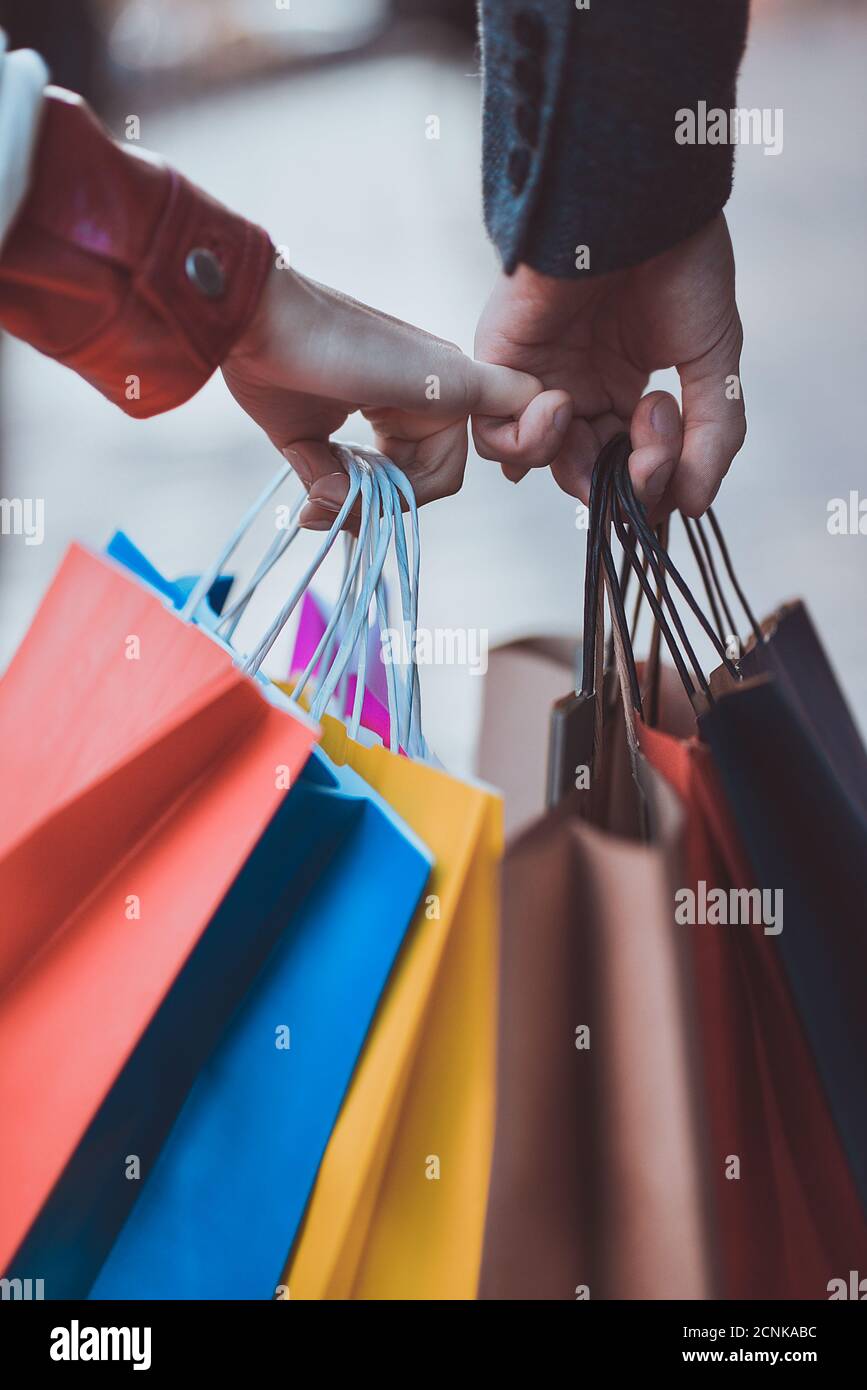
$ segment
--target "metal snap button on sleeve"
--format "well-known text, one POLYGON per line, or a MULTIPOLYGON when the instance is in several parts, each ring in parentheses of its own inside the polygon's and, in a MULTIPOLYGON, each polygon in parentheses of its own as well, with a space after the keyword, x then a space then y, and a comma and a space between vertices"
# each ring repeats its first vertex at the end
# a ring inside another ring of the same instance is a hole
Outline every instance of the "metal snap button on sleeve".
POLYGON ((225 287, 225 278, 222 266, 214 254, 206 248, 198 247, 189 251, 185 263, 185 270, 188 279, 200 293, 209 298, 218 298, 223 294, 225 287))

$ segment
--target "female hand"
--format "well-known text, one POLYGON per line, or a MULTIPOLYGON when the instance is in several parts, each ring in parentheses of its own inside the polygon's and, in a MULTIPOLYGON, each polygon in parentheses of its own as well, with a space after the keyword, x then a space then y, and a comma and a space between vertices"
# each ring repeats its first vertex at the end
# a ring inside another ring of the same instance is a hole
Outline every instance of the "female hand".
POLYGON ((505 421, 522 422, 537 446, 553 426, 541 385, 533 376, 501 366, 473 362, 454 346, 287 269, 273 269, 253 321, 222 366, 228 389, 294 467, 310 494, 300 519, 310 529, 328 529, 345 498, 349 479, 337 469, 327 441, 357 409, 374 425, 377 447, 408 473, 420 504, 452 494, 462 485, 467 455, 467 421, 471 412, 505 421))

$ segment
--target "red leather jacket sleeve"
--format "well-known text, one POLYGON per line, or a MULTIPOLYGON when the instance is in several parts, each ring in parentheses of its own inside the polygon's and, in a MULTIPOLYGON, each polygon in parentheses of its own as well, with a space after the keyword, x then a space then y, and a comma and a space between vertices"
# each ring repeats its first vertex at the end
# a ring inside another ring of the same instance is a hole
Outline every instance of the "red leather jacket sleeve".
POLYGON ((0 326, 72 368, 131 416, 148 417, 183 403, 201 387, 247 327, 257 305, 274 253, 268 234, 207 196, 162 162, 115 143, 84 102, 72 94, 48 88, 30 189, 0 256, 0 326))

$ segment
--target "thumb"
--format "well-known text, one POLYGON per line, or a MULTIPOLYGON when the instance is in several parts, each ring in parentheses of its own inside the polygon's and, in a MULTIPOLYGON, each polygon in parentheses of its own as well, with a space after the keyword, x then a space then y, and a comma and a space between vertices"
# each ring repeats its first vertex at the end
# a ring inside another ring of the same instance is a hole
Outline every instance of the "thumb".
POLYGON ((726 473, 745 440, 746 418, 739 373, 742 332, 739 318, 736 313, 727 331, 713 350, 697 361, 678 366, 682 389, 685 430, 680 466, 672 488, 674 499, 680 510, 692 517, 701 516, 712 502, 726 473))
POLYGON ((529 374, 482 362, 473 362, 475 400, 471 408, 474 443, 480 456, 500 462, 507 477, 517 482, 531 468, 548 466, 558 454, 572 417, 572 400, 564 390, 544 390, 541 381, 529 374))
POLYGON ((523 409, 506 419, 478 412, 473 417, 472 423, 474 443, 480 456, 500 462, 507 475, 515 481, 531 468, 548 467, 559 454, 573 417, 573 407, 571 397, 563 390, 541 390, 542 386, 523 409))
POLYGON ((671 394, 661 391, 654 391, 641 398, 633 414, 630 429, 632 448, 630 459, 630 474, 635 491, 651 517, 665 509, 664 500, 681 455, 683 431, 679 404, 671 394))
MULTIPOLYGON (((308 497, 299 515, 300 524, 307 530, 326 531, 330 529, 349 492, 350 480, 346 470, 342 469, 329 444, 316 440, 300 440, 281 450, 307 490, 308 497)), ((347 522, 348 530, 357 529, 360 508, 357 501, 347 522)))

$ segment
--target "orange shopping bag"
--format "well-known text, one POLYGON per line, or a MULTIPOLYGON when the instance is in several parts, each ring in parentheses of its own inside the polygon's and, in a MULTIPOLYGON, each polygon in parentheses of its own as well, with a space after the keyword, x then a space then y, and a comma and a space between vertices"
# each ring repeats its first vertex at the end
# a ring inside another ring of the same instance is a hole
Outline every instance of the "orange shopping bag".
MULTIPOLYGON (((101 1197, 109 1175, 116 1183, 117 1148, 105 1132, 142 1102, 142 1078, 159 1080, 162 1124, 179 1107, 196 1071, 262 959, 278 922, 205 932, 248 859, 288 800, 286 790, 301 770, 316 739, 316 726, 235 668, 230 654, 202 631, 181 621, 157 595, 107 561, 75 546, 69 551, 0 687, 0 902, 0 1110, 8 1119, 0 1152, 0 1269, 8 1270, 36 1220, 53 1225, 40 1248, 52 1252, 46 1297, 77 1287, 97 1265, 124 1214, 101 1197)), ((137 1183, 123 1183, 131 1206, 137 1183)))

